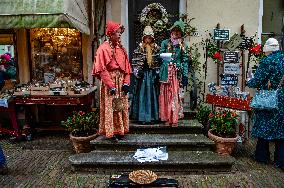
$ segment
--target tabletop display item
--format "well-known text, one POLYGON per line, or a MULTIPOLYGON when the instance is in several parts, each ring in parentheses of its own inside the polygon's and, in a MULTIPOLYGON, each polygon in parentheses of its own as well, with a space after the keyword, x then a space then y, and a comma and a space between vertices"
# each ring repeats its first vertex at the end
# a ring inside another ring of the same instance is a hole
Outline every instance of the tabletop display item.
POLYGON ((66 88, 60 87, 53 87, 55 88, 50 88, 49 93, 51 95, 67 95, 67 93, 65 89, 66 88))
POLYGON ((143 185, 152 183, 152 182, 156 181, 157 177, 157 175, 153 172, 149 170, 138 170, 131 172, 129 175, 129 179, 135 183, 143 185))

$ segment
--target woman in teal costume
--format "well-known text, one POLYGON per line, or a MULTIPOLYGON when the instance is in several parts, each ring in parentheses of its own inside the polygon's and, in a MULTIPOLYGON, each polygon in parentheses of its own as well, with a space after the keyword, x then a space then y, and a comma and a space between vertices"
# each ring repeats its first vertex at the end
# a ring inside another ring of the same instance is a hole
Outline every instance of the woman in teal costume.
MULTIPOLYGON (((284 121, 283 123, 284 115, 284 85, 283 83, 278 94, 279 105, 279 109, 274 111, 264 110, 254 110, 254 123, 252 129, 252 136, 258 139, 256 149, 254 155, 255 160, 259 162, 268 163, 270 162, 269 141, 275 141, 274 162, 275 166, 284 169, 284 121)), ((267 40, 264 46, 263 51, 270 54, 260 62, 255 74, 247 83, 248 86, 254 88, 258 88, 266 90, 268 89, 268 80, 270 80, 272 90, 273 89, 277 89, 281 79, 284 75, 284 56, 279 49, 279 45, 277 39, 271 38, 267 40)))
POLYGON ((134 120, 138 121, 142 123, 153 123, 159 120, 158 98, 159 92, 158 71, 159 67, 158 58, 159 47, 154 41, 154 32, 150 26, 146 26, 143 33, 142 41, 134 52, 134 58, 132 59, 132 63, 134 76, 132 77, 131 84, 133 88, 132 95, 133 95, 131 105, 130 114, 130 118, 134 120))
POLYGON ((188 68, 189 64, 188 47, 185 43, 183 38, 185 31, 185 25, 183 21, 179 20, 174 23, 170 30, 171 34, 170 39, 162 40, 160 53, 162 58, 163 53, 171 53, 171 59, 164 59, 162 64, 160 68, 160 81, 161 83, 159 101, 160 117, 162 121, 166 121, 170 125, 177 127, 178 119, 183 117, 183 110, 182 101, 180 95, 180 91, 181 87, 186 87, 188 84, 188 68))

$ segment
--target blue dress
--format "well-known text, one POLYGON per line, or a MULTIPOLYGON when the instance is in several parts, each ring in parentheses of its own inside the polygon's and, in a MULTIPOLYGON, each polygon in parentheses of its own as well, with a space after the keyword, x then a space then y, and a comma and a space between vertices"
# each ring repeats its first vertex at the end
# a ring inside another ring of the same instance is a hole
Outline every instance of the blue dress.
MULTIPOLYGON (((284 121, 283 123, 284 115, 284 81, 278 93, 279 105, 279 110, 272 111, 262 110, 255 110, 253 119, 254 123, 252 129, 252 136, 256 138, 260 138, 268 140, 279 139, 284 139, 284 121)), ((268 82, 270 79, 271 85, 271 89, 277 89, 278 85, 280 81, 284 75, 284 55, 279 51, 275 51, 260 62, 259 66, 256 71, 254 78, 247 82, 248 87, 254 88, 267 89, 268 87, 268 82)))
POLYGON ((134 53, 134 57, 132 60, 132 64, 134 71, 134 73, 131 78, 131 97, 132 95, 130 110, 130 119, 138 121, 144 123, 153 123, 159 120, 159 107, 158 103, 159 89, 159 76, 158 72, 159 68, 158 55, 157 53, 160 48, 155 44, 152 45, 152 50, 153 62, 149 65, 147 61, 146 54, 146 50, 141 43, 134 53))

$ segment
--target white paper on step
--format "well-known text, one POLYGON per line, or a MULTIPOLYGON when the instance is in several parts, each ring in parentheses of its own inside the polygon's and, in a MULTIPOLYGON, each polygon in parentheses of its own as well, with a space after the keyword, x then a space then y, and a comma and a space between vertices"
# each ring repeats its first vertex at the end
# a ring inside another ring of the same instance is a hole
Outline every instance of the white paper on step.
POLYGON ((156 148, 151 148, 137 149, 135 154, 136 155, 132 156, 140 162, 150 162, 155 161, 166 160, 168 159, 168 155, 166 147, 154 147, 156 148))

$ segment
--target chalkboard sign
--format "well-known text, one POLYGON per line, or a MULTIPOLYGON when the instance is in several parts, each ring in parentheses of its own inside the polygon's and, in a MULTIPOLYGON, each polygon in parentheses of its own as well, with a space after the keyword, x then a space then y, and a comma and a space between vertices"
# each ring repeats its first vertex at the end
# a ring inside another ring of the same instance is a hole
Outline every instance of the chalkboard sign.
POLYGON ((231 51, 233 51, 240 45, 243 40, 243 39, 239 34, 235 33, 230 39, 229 41, 225 42, 224 47, 225 48, 226 48, 231 51))
POLYGON ((224 73, 227 74, 240 74, 240 64, 238 63, 224 63, 224 73))
POLYGON ((238 63, 239 61, 239 53, 236 51, 230 52, 232 51, 226 51, 225 50, 223 59, 224 63, 238 63))
POLYGON ((230 30, 228 29, 214 29, 214 40, 229 40, 230 38, 230 30))
POLYGON ((246 50, 252 47, 254 42, 253 39, 253 37, 244 37, 241 43, 238 47, 238 48, 242 50, 246 50))
POLYGON ((233 74, 224 74, 220 75, 221 77, 221 85, 224 86, 237 86, 238 80, 238 76, 233 74))

